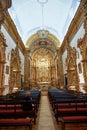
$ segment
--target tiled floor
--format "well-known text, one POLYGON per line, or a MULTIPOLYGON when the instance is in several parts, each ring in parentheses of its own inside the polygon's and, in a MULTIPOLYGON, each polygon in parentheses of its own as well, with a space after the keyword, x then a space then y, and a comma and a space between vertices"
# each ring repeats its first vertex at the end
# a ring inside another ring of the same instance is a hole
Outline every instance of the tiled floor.
POLYGON ((50 109, 50 105, 48 100, 48 96, 41 96, 41 99, 40 110, 38 124, 38 130, 55 130, 54 122, 53 121, 52 114, 50 109))

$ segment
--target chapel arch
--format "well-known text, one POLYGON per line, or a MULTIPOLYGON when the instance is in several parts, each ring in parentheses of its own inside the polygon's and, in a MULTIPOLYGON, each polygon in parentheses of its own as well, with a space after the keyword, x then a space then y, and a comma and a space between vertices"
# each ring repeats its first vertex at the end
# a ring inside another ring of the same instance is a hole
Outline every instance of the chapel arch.
MULTIPOLYGON (((45 82, 49 83, 49 86, 56 87, 58 86, 59 79, 63 80, 63 72, 62 68, 63 70, 61 63, 62 65, 62 60, 60 51, 58 51, 60 47, 60 43, 59 41, 56 37, 46 30, 40 30, 34 34, 30 37, 29 38, 26 43, 26 49, 24 55, 25 59, 24 66, 24 85, 25 83, 24 89, 29 89, 31 88, 32 90, 32 87, 39 88, 38 83, 38 82, 42 83, 44 82, 45 84, 45 82), (52 60, 48 60, 46 65, 46 61, 46 57, 45 57, 43 53, 42 54, 45 58, 41 58, 41 55, 39 55, 40 50, 46 50, 41 52, 43 52, 49 51, 49 58, 47 58, 47 59, 51 59, 52 60), (43 66, 41 70, 40 67, 37 66, 37 61, 39 65, 40 64, 43 64, 43 62, 45 62, 44 65, 44 68, 43 66), (42 74, 42 70, 44 70, 44 69, 47 64, 48 65, 49 66, 47 70, 47 72, 45 68, 45 73, 44 72, 42 74), (36 60, 39 59, 38 57, 40 57, 41 60, 36 60), (43 33, 45 34, 43 38, 43 33), (43 75, 45 74, 45 76, 43 75), (37 55, 38 53, 38 56, 37 55)), ((62 85, 62 82, 61 83, 62 85)))

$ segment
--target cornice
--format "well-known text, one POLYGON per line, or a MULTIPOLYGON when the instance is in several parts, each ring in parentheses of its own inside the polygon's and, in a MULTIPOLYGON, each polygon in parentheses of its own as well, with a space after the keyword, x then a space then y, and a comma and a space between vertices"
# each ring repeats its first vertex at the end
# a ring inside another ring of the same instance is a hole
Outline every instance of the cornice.
POLYGON ((24 44, 20 36, 14 23, 9 14, 10 13, 8 13, 5 18, 4 23, 6 29, 15 42, 16 44, 17 42, 18 46, 24 55, 25 48, 24 44))

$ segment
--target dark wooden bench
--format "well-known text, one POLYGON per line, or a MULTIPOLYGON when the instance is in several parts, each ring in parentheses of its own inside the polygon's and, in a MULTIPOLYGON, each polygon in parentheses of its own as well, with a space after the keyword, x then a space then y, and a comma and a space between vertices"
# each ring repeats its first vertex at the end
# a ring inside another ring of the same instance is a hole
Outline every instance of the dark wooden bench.
POLYGON ((32 123, 30 118, 23 118, 21 119, 0 119, 0 127, 4 127, 17 126, 15 127, 20 126, 28 126, 29 128, 29 130, 32 130, 32 123))
POLYGON ((72 123, 87 123, 87 94, 79 93, 75 92, 74 94, 74 92, 70 92, 70 93, 67 91, 58 91, 60 92, 56 91, 58 92, 53 91, 55 92, 50 91, 48 97, 49 95, 49 99, 51 103, 53 109, 57 122, 61 122, 62 124, 62 130, 65 130, 65 124, 72 123))
MULTIPOLYGON (((62 130, 65 130, 65 125, 71 123, 81 123, 79 124, 86 123, 87 125, 87 116, 66 116, 67 117, 63 117, 61 120, 62 126, 62 130)), ((74 130, 74 129, 73 128, 73 130, 74 130)), ((82 128, 82 130, 83 130, 83 129, 82 128)))
MULTIPOLYGON (((26 112, 27 111, 23 111, 22 106, 22 104, 26 101, 24 100, 20 100, 16 101, 18 100, 14 100, 10 99, 12 100, 4 100, 0 101, 0 119, 4 118, 4 119, 8 118, 12 118, 16 119, 19 118, 23 118, 30 117, 34 119, 34 123, 36 123, 37 111, 36 106, 36 104, 34 108, 33 106, 33 109, 26 112)), ((35 104, 37 103, 33 100, 29 102, 33 102, 31 103, 35 104)))
POLYGON ((86 115, 87 117, 87 99, 85 100, 86 99, 82 100, 84 99, 81 100, 77 99, 79 100, 74 99, 76 100, 70 99, 63 99, 65 100, 59 99, 61 100, 57 100, 54 104, 55 104, 54 107, 55 105, 54 110, 54 111, 57 122, 60 120, 57 120, 61 117, 68 116, 75 116, 75 115, 79 116, 84 115, 82 116, 86 115))
POLYGON ((87 127, 83 127, 85 126, 81 127, 73 127, 68 130, 87 130, 87 127))

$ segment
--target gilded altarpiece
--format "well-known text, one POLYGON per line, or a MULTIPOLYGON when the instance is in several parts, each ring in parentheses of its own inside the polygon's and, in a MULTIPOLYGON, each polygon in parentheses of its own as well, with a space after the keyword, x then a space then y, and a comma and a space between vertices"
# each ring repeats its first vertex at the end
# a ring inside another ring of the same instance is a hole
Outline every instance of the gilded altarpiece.
POLYGON ((80 49, 80 50, 82 57, 83 73, 84 77, 85 84, 84 82, 84 89, 87 93, 87 18, 85 22, 84 21, 85 34, 83 38, 78 40, 78 46, 80 49))
POLYGON ((18 88, 19 91, 21 87, 21 62, 19 53, 18 46, 16 46, 16 48, 11 50, 11 54, 10 65, 10 74, 9 83, 10 89, 9 87, 10 91, 11 92, 14 88, 18 88))
POLYGON ((51 51, 49 49, 43 48, 38 49, 33 55, 32 58, 32 70, 31 68, 32 82, 33 84, 48 83, 49 85, 49 82, 52 86, 56 81, 56 67, 54 63, 55 63, 54 60, 54 58, 51 51))
POLYGON ((6 43, 6 39, 5 41, 4 36, 0 30, 0 93, 3 91, 4 87, 4 65, 6 62, 6 58, 5 51, 7 46, 6 43))
POLYGON ((67 50, 67 57, 66 61, 67 69, 67 82, 68 84, 67 85, 68 89, 72 89, 72 86, 76 87, 75 88, 75 90, 79 91, 78 88, 79 87, 78 82, 78 75, 77 71, 76 58, 76 50, 73 46, 73 48, 68 45, 67 50))

